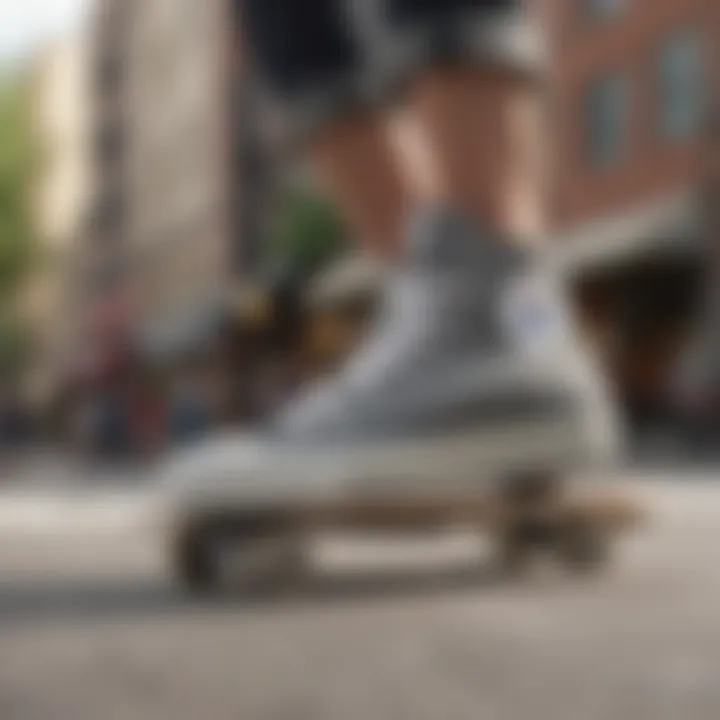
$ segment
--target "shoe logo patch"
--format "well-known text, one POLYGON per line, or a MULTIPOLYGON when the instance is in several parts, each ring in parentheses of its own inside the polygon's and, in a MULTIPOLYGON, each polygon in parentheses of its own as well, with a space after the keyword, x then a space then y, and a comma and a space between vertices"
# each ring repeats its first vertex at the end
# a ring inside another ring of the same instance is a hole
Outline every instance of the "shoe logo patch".
POLYGON ((547 286, 539 282, 525 282, 511 289, 507 296, 504 311, 505 326, 512 341, 533 352, 542 352, 556 347, 562 338, 566 337, 567 323, 561 310, 561 305, 558 298, 554 296, 547 286))

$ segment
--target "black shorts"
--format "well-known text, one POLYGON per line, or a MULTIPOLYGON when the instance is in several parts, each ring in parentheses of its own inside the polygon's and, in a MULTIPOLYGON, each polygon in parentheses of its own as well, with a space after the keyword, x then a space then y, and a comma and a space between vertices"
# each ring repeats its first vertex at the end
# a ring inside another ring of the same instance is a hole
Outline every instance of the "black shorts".
POLYGON ((252 58, 261 78, 274 97, 285 104, 295 123, 309 128, 332 117, 337 112, 356 104, 377 101, 426 64, 461 58, 500 63, 526 70, 537 67, 537 41, 520 11, 521 0, 241 0, 244 35, 252 58))

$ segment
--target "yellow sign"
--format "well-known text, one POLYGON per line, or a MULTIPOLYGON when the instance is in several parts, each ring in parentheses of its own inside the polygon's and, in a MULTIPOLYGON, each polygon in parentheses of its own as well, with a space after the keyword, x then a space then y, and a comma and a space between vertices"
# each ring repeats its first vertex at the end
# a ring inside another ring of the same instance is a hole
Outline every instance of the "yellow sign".
POLYGON ((244 288, 237 295, 234 305, 237 313, 243 321, 248 321, 254 324, 263 324, 271 322, 273 318, 273 310, 271 297, 268 292, 255 288, 244 288))

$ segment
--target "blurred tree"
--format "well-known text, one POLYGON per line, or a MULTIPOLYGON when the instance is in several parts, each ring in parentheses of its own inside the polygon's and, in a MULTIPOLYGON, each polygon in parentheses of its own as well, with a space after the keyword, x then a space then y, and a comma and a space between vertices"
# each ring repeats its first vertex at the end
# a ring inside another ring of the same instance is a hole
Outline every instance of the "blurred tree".
POLYGON ((32 116, 33 91, 32 76, 27 73, 7 73, 0 68, 0 380, 16 377, 28 360, 31 346, 28 328, 24 326, 20 309, 24 284, 32 268, 36 255, 33 207, 33 195, 39 156, 35 127, 32 116))
POLYGON ((0 381, 14 378, 22 369, 30 356, 31 350, 31 339, 28 331, 14 313, 5 312, 0 315, 0 381))
POLYGON ((322 197, 306 187, 293 187, 287 191, 282 198, 275 228, 270 243, 271 263, 288 269, 302 276, 308 277, 316 272, 335 257, 345 248, 346 231, 343 223, 332 205, 322 197))
POLYGON ((32 87, 27 76, 11 76, 6 73, 0 73, 0 305, 4 306, 14 300, 31 268, 34 255, 35 241, 33 226, 32 195, 38 156, 32 113, 32 87))

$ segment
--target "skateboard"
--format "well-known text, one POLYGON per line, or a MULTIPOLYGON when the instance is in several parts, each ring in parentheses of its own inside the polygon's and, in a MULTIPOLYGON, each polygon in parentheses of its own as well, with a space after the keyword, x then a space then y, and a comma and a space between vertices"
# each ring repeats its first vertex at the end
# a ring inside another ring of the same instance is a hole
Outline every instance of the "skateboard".
POLYGON ((317 532, 330 530, 404 533, 441 530, 456 527, 473 528, 488 536, 494 548, 494 559, 498 569, 505 574, 517 574, 525 570, 537 556, 546 555, 571 572, 587 574, 600 571, 609 564, 616 538, 638 526, 645 518, 640 504, 621 491, 579 489, 577 484, 540 476, 528 476, 499 484, 496 490, 478 497, 448 498, 408 498, 349 504, 330 504, 307 508, 264 511, 229 507, 214 511, 197 511, 190 513, 177 525, 171 544, 173 572, 182 585, 193 592, 207 593, 219 590, 223 582, 218 560, 224 549, 231 549, 240 568, 240 583, 247 589, 277 589, 302 574, 305 566, 307 538, 317 532))

